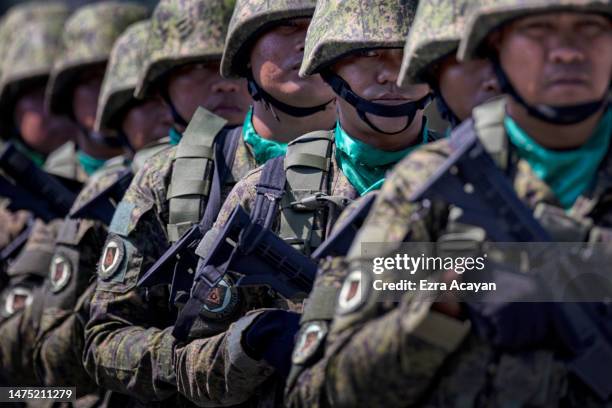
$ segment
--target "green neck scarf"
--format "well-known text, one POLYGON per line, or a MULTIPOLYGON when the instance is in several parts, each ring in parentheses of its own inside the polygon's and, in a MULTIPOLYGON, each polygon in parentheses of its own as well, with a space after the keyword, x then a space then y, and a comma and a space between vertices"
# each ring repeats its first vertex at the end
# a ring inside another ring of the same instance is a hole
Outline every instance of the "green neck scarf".
POLYGON ((46 156, 41 153, 35 151, 24 143, 18 140, 14 140, 14 144, 17 150, 25 155, 34 162, 36 166, 40 168, 45 164, 46 156))
POLYGON ((549 186, 563 207, 567 210, 574 204, 575 200, 591 186, 595 179, 597 171, 608 150, 612 133, 612 109, 609 109, 604 115, 590 139, 582 146, 576 149, 562 151, 550 150, 540 145, 534 140, 510 117, 506 116, 504 123, 506 131, 512 144, 516 147, 518 155, 529 163, 535 174, 549 186))
POLYGON ((179 144, 179 143, 182 138, 182 134, 177 131, 174 127, 171 127, 169 131, 170 144, 171 146, 175 146, 179 144))
POLYGON ((258 135, 252 123, 252 116, 253 108, 251 107, 244 121, 242 132, 243 138, 246 143, 251 146, 257 164, 261 165, 271 159, 284 155, 287 150, 287 143, 283 143, 266 139, 258 135))
POLYGON ((103 167, 106 161, 105 159, 96 158, 87 154, 80 149, 77 153, 77 157, 80 164, 87 175, 90 176, 102 167, 103 167))
POLYGON ((399 151, 391 152, 380 150, 351 137, 343 129, 338 121, 335 130, 336 159, 345 176, 361 196, 369 192, 380 188, 384 182, 386 172, 407 155, 421 144, 427 143, 428 135, 427 123, 424 122, 422 134, 422 141, 418 144, 399 151))

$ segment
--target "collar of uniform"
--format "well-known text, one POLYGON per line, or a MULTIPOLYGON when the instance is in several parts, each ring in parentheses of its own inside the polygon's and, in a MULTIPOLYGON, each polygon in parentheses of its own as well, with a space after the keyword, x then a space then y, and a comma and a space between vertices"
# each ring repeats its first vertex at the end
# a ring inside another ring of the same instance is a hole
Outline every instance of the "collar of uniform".
POLYGON ((596 178, 597 172, 608 150, 612 133, 612 108, 605 113, 605 114, 590 139, 584 145, 577 149, 560 151, 550 150, 540 145, 534 140, 508 116, 504 119, 504 125, 510 141, 515 149, 517 155, 526 161, 532 169, 534 174, 551 188, 559 202, 565 209, 569 209, 580 195, 587 191, 593 184, 596 178))
POLYGON ((342 171, 349 181, 361 196, 373 190, 379 189, 384 182, 386 172, 407 155, 416 148, 422 144, 427 143, 429 138, 429 133, 426 119, 424 119, 421 142, 418 144, 399 151, 391 152, 386 151, 375 148, 352 137, 346 133, 338 121, 336 125, 335 132, 336 159, 342 171))
POLYGON ((242 132, 243 139, 247 145, 251 147, 253 154, 258 165, 262 165, 269 160, 286 154, 288 144, 266 139, 259 135, 256 131, 252 123, 252 116, 253 108, 251 107, 247 114, 243 125, 242 132))
POLYGON ((106 161, 105 159, 96 158, 87 154, 84 151, 80 150, 77 153, 77 157, 80 164, 83 169, 88 176, 90 176, 103 167, 106 161))
POLYGON ((182 133, 178 132, 174 127, 171 127, 169 131, 169 142, 171 146, 175 146, 179 144, 179 143, 182 138, 182 133))
POLYGON ((41 154, 42 153, 37 152, 28 146, 23 142, 19 140, 15 140, 14 143, 16 149, 25 155, 34 162, 37 167, 41 168, 44 164, 46 159, 45 155, 41 154))

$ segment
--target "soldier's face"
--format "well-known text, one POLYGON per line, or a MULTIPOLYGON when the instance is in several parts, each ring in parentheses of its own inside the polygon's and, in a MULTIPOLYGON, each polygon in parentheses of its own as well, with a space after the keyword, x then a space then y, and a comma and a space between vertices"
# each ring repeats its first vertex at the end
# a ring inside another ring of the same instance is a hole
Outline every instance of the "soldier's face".
POLYGON ((22 138, 29 146, 38 152, 48 154, 69 140, 75 138, 77 130, 70 120, 62 116, 51 115, 44 110, 44 95, 45 89, 43 85, 26 91, 16 100, 14 112, 14 120, 22 138))
POLYGON ((244 79, 224 79, 219 72, 219 62, 204 64, 190 64, 179 68, 172 72, 168 81, 168 93, 177 110, 188 122, 199 106, 203 107, 227 120, 232 126, 241 124, 245 116, 251 100, 244 79))
POLYGON ((255 81, 267 92, 279 100, 291 105, 301 107, 308 107, 323 104, 334 98, 333 92, 324 82, 318 74, 307 78, 301 78, 298 74, 302 62, 304 50, 304 43, 310 19, 303 18, 288 21, 267 31, 258 38, 251 51, 250 64, 255 81))
POLYGON ((99 94, 104 76, 104 67, 96 67, 98 68, 88 70, 82 73, 77 81, 76 85, 73 90, 72 104, 74 116, 77 122, 88 130, 92 130, 94 126, 97 108, 99 94))
POLYGON ((608 91, 612 74, 612 23, 610 19, 602 15, 587 13, 558 12, 531 16, 519 19, 503 28, 492 40, 497 47, 502 67, 519 93, 529 104, 544 104, 556 106, 567 106, 600 100, 608 91))
MULTIPOLYGON (((356 94, 374 103, 391 106, 419 100, 426 96, 430 90, 428 85, 423 84, 400 87, 396 84, 402 60, 403 51, 398 49, 378 49, 357 53, 343 58, 332 67, 333 71, 345 80, 356 94)), ((365 122, 360 119, 356 110, 342 98, 337 98, 341 122, 349 134, 355 135, 372 133, 373 131, 365 122)), ((405 126, 407 121, 407 117, 389 118, 367 114, 370 121, 380 129, 386 132, 397 132, 405 126)), ((401 138, 405 140, 406 134, 415 135, 420 131, 422 124, 422 111, 417 114, 411 126, 404 132, 395 138, 399 148, 401 144, 401 138)), ((376 140, 371 140, 372 145, 383 148, 390 148, 385 144, 395 137, 382 137, 377 134, 376 140)))
POLYGON ((125 115, 122 122, 122 129, 134 150, 138 151, 150 143, 168 135, 169 130, 173 123, 173 119, 169 109, 161 97, 159 95, 145 100, 130 109, 125 115))
MULTIPOLYGON (((92 131, 95 123, 95 118, 97 110, 98 98, 104 76, 105 66, 95 67, 82 73, 73 91, 73 110, 76 121, 88 131, 92 131)), ((89 155, 99 158, 110 158, 118 155, 122 153, 121 149, 108 147, 95 142, 86 134, 79 132, 77 140, 80 149, 89 155)))
POLYGON ((499 86, 491 64, 488 60, 480 59, 462 63, 458 62, 455 56, 451 55, 443 59, 438 65, 436 69, 437 75, 437 82, 441 93, 444 99, 454 114, 462 121, 468 118, 471 114, 473 108, 500 94, 499 86))

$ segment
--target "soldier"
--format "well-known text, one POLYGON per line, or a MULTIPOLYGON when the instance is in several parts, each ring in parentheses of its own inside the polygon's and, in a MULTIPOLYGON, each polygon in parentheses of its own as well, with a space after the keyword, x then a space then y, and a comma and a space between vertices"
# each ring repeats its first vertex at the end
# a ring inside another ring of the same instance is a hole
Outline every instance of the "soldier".
POLYGON ((176 128, 171 136, 179 145, 154 157, 140 171, 117 210, 99 268, 99 278, 91 309, 91 319, 86 328, 85 366, 100 385, 147 400, 164 400, 177 392, 172 363, 175 343, 171 333, 176 314, 175 299, 170 299, 167 286, 159 286, 146 290, 136 286, 137 279, 176 241, 208 212, 214 217, 231 187, 255 166, 284 152, 285 142, 305 131, 331 127, 333 123, 333 108, 326 106, 333 97, 319 78, 299 80, 294 64, 301 59, 306 26, 302 20, 312 13, 312 2, 295 2, 279 5, 277 14, 258 13, 259 8, 265 11, 268 3, 249 9, 248 3, 242 8, 245 24, 233 25, 226 50, 231 50, 232 58, 223 60, 223 74, 232 78, 220 78, 218 71, 224 46, 224 35, 233 7, 228 1, 169 0, 160 2, 153 16, 148 66, 136 93, 143 96, 156 87, 172 108, 176 128), (250 63, 259 96, 245 120, 246 108, 250 100, 243 78, 250 63), (225 121, 201 109, 196 112, 188 128, 183 132, 184 119, 192 115, 198 104, 223 117, 225 121), (223 162, 228 163, 226 176, 219 177, 221 184, 216 184, 214 176, 223 162), (255 32, 262 37, 259 43, 245 46, 245 39, 255 32), (229 129, 224 124, 237 125, 237 108, 241 110, 243 126, 229 129), (298 120, 294 115, 303 113, 314 105, 316 109, 306 112, 307 119, 298 120), (211 160, 213 155, 226 160, 211 160))
MULTIPOLYGON (((69 54, 62 59, 61 68, 55 71, 56 85, 49 85, 55 91, 69 92, 63 88, 72 88, 70 81, 74 82, 79 71, 91 72, 91 64, 104 65, 109 53, 114 39, 126 25, 133 21, 146 16, 146 8, 129 4, 105 3, 77 11, 68 22, 64 30, 64 40, 78 41, 89 40, 88 48, 82 45, 78 47, 71 43, 69 54), (100 27, 104 27, 104 35, 75 38, 87 30, 100 31, 100 27), (72 79, 66 78, 66 70, 70 72, 72 79), (57 85, 57 78, 61 82, 62 86, 57 85), (92 54, 83 55, 85 51, 92 54)), ((39 286, 48 275, 56 238, 62 222, 56 219, 48 226, 35 229, 24 248, 9 270, 12 277, 10 287, 6 293, 4 308, 7 316, 30 304, 33 298, 32 291, 34 287, 39 286), (25 287, 24 282, 30 283, 25 287)), ((10 378, 20 385, 36 383, 32 366, 32 350, 38 327, 41 309, 41 302, 35 307, 30 307, 5 322, 0 328, 4 332, 0 360, 7 373, 15 373, 10 378)), ((80 171, 74 171, 76 167, 74 162, 66 161, 64 167, 59 170, 65 174, 76 176, 80 171)), ((56 112, 62 112, 67 118, 72 110, 65 111, 66 102, 60 98, 54 101, 56 112)), ((78 110, 87 106, 95 109, 97 102, 92 104, 87 102, 89 95, 84 99, 74 103, 76 107, 81 102, 78 110)), ((77 83, 75 92, 89 87, 81 84, 77 83)), ((87 122, 89 113, 83 115, 75 114, 87 122)), ((98 145, 90 141, 88 146, 97 150, 98 145)), ((52 281, 48 290, 52 291, 55 286, 52 281)), ((113 149, 104 149, 107 153, 117 149, 113 149)), ((88 228, 84 227, 82 232, 86 233, 88 228)), ((81 93, 88 95, 89 91, 81 93)), ((93 191, 89 189, 84 194, 93 191)))
POLYGON ((67 144, 48 159, 51 164, 62 167, 60 175, 71 177, 77 174, 79 179, 83 181, 90 175, 103 166, 106 160, 122 154, 122 145, 112 138, 108 139, 94 129, 98 98, 108 57, 115 40, 128 25, 145 17, 148 13, 146 8, 133 3, 123 3, 112 1, 107 1, 85 6, 76 10, 66 23, 63 35, 63 53, 55 62, 46 93, 46 102, 48 110, 53 113, 67 116, 73 120, 81 130, 77 137, 77 148, 71 144, 67 144), (68 158, 76 154, 78 166, 73 166, 74 160, 68 158))
POLYGON ((444 118, 454 127, 469 117, 473 108, 499 94, 499 89, 491 63, 486 58, 460 62, 456 58, 456 52, 462 35, 465 29, 465 22, 469 8, 478 5, 478 1, 457 0, 455 1, 424 1, 420 3, 414 25, 408 37, 404 52, 404 58, 398 84, 419 83, 428 83, 434 92, 438 109, 444 118))
MULTIPOLYGON (((464 249, 493 239, 479 227, 458 222, 456 211, 411 201, 412 192, 432 175, 457 146, 456 135, 475 135, 512 181, 517 196, 530 208, 554 240, 607 241, 610 213, 604 203, 609 199, 610 143, 612 116, 608 103, 612 63, 612 9, 607 1, 540 0, 536 1, 482 1, 469 18, 459 52, 459 61, 485 55, 492 59, 502 89, 511 96, 476 107, 471 119, 455 130, 450 138, 422 148, 398 165, 380 193, 346 260, 336 265, 335 274, 344 278, 322 360, 310 367, 302 395, 294 405, 373 406, 595 406, 603 404, 593 382, 579 380, 574 367, 561 362, 547 336, 562 338, 564 333, 554 331, 550 309, 540 303, 519 315, 488 315, 477 308, 467 311, 463 304, 440 304, 418 299, 412 291, 405 294, 399 304, 383 303, 379 291, 369 290, 368 274, 359 272, 363 261, 383 254, 372 251, 366 256, 360 253, 363 242, 399 243, 406 239, 412 242, 461 242, 464 249), (499 329, 497 337, 482 330, 488 324, 499 329)), ((317 336, 312 336, 314 346, 307 345, 307 351, 317 350, 317 336)), ((591 380, 602 381, 608 368, 591 380)), ((310 366, 310 359, 299 359, 299 365, 310 366)))
POLYGON ((88 318, 89 304, 96 283, 90 284, 101 251, 106 238, 108 220, 94 220, 94 210, 88 214, 85 209, 98 199, 100 195, 128 174, 130 167, 134 173, 146 159, 169 146, 168 133, 173 122, 170 112, 160 96, 139 101, 132 97, 145 60, 146 42, 150 28, 149 22, 140 22, 131 26, 120 36, 112 50, 101 91, 96 122, 96 130, 104 130, 106 134, 121 134, 128 149, 125 156, 112 159, 90 179, 77 198, 69 217, 64 220, 56 246, 43 296, 35 301, 32 307, 42 309, 34 353, 34 364, 39 381, 45 385, 64 386, 76 385, 79 396, 96 389, 96 385, 85 371, 82 365, 84 326, 88 318))
MULTIPOLYGON (((67 8, 60 3, 34 4, 13 7, 4 18, 2 30, 7 40, 4 51, 5 57, 1 77, 0 101, 2 113, 1 126, 7 132, 11 129, 11 142, 37 165, 51 167, 45 162, 46 156, 67 140, 75 136, 74 127, 66 120, 56 115, 45 113, 43 107, 45 85, 49 77, 53 61, 60 49, 60 38, 64 23, 69 14, 67 8)), ((48 238, 56 233, 57 223, 51 223, 47 225, 30 214, 29 222, 33 227, 24 231, 28 238, 25 249, 17 257, 18 249, 7 267, 7 287, 0 294, 0 321, 31 302, 31 292, 41 281, 40 271, 46 267, 52 249, 48 238)))
MULTIPOLYGON (((76 136, 76 130, 68 120, 55 115, 49 115, 43 110, 44 91, 53 59, 59 50, 60 36, 63 23, 69 14, 67 8, 60 3, 53 2, 45 3, 36 2, 12 7, 0 22, 0 35, 3 45, 3 52, 6 57, 2 58, 4 74, 0 79, 0 103, 3 112, 0 125, 3 139, 9 141, 39 166, 43 166, 46 156, 66 141, 76 136)), ((3 237, 0 246, 5 247, 15 239, 23 240, 32 229, 25 226, 34 222, 31 214, 24 210, 12 211, 5 207, 9 202, 4 202, 0 213, 3 220, 1 229, 3 237)), ((6 268, 9 262, 17 253, 20 244, 16 242, 12 244, 17 250, 8 249, 2 256, 2 269, 6 268)))
MULTIPOLYGON (((474 107, 499 94, 499 89, 489 60, 483 59, 461 63, 456 60, 455 56, 465 25, 465 20, 469 4, 476 3, 461 0, 440 2, 430 1, 420 2, 414 22, 407 39, 398 84, 404 86, 413 83, 428 83, 434 91, 439 110, 444 113, 445 119, 454 127, 467 118, 474 107)), ((327 259, 318 275, 304 310, 306 317, 301 320, 302 331, 314 336, 323 332, 312 329, 329 326, 334 306, 333 302, 324 302, 319 299, 333 297, 329 292, 337 292, 342 276, 336 277, 333 269, 341 259, 327 259)), ((324 343, 322 338, 308 347, 304 347, 304 352, 296 353, 296 363, 287 392, 287 404, 292 405, 309 405, 313 402, 309 393, 310 381, 316 383, 319 379, 318 366, 314 361, 321 357, 324 343), (308 357, 308 366, 301 363, 308 357), (314 346, 320 343, 319 350, 314 346)), ((346 217, 360 206, 358 201, 341 215, 346 217)))
MULTIPOLYGON (((203 262, 215 249, 215 244, 237 205, 250 212, 253 220, 266 220, 263 226, 275 232, 290 245, 309 256, 328 235, 339 213, 348 202, 375 189, 382 184, 386 171, 418 145, 432 140, 435 136, 428 131, 422 110, 430 97, 427 84, 398 87, 396 83, 402 58, 402 47, 416 10, 416 2, 395 1, 356 3, 355 2, 319 1, 307 34, 301 74, 306 77, 320 73, 337 94, 337 124, 334 130, 313 132, 290 142, 285 158, 274 159, 250 173, 236 185, 225 202, 213 227, 204 237, 196 252, 202 258, 197 271, 203 273, 207 265, 203 262), (366 12, 368 18, 358 33, 352 32, 354 22, 363 19, 366 12), (268 210, 262 201, 273 200, 268 210)), ((236 288, 233 282, 236 277, 231 270, 211 293, 190 333, 191 342, 175 352, 178 389, 199 405, 214 403, 221 404, 280 402, 279 388, 287 374, 293 342, 299 316, 288 310, 300 310, 299 306, 276 297, 272 298, 259 288, 236 288)), ((198 299, 201 281, 195 280, 190 303, 198 299)))

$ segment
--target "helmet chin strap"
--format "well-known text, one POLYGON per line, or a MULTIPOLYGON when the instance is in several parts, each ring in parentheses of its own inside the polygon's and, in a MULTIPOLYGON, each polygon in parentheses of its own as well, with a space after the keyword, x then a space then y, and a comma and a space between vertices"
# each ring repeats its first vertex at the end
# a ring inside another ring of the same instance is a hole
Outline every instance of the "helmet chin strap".
POLYGON ((521 97, 504 71, 498 59, 494 59, 493 64, 497 78, 501 88, 502 92, 508 94, 527 110, 530 115, 545 122, 557 125, 570 125, 582 122, 597 113, 600 109, 608 104, 610 99, 610 95, 608 91, 601 100, 569 106, 553 106, 541 104, 535 105, 531 105, 521 97))
MULTIPOLYGON (((254 101, 262 101, 268 104, 282 112, 290 116, 301 118, 313 115, 319 112, 324 111, 327 107, 334 99, 332 99, 323 104, 311 107, 300 107, 292 106, 278 100, 268 93, 255 81, 251 72, 247 72, 248 89, 249 93, 254 101)), ((280 121, 278 117, 275 118, 280 121)))
POLYGON ((169 107, 174 123, 181 126, 185 128, 188 126, 188 122, 177 110, 166 89, 162 89, 160 93, 163 99, 169 107))
POLYGON ((452 110, 444 98, 439 88, 434 88, 435 101, 438 111, 443 119, 449 122, 452 128, 454 128, 462 122, 452 110))
POLYGON ((112 148, 122 148, 126 147, 123 140, 118 137, 109 137, 105 135, 100 132, 95 131, 91 131, 86 134, 89 138, 97 144, 100 145, 112 148))
POLYGON ((361 97, 354 92, 346 81, 328 69, 320 73, 325 82, 333 89, 335 93, 346 101, 357 110, 359 117, 374 130, 379 133, 390 135, 395 135, 404 132, 412 123, 418 111, 424 109, 431 101, 433 95, 429 94, 419 100, 398 105, 385 105, 372 102, 361 97), (402 129, 396 132, 387 132, 382 130, 372 123, 367 116, 367 112, 376 116, 392 118, 393 117, 407 117, 407 123, 402 129))

